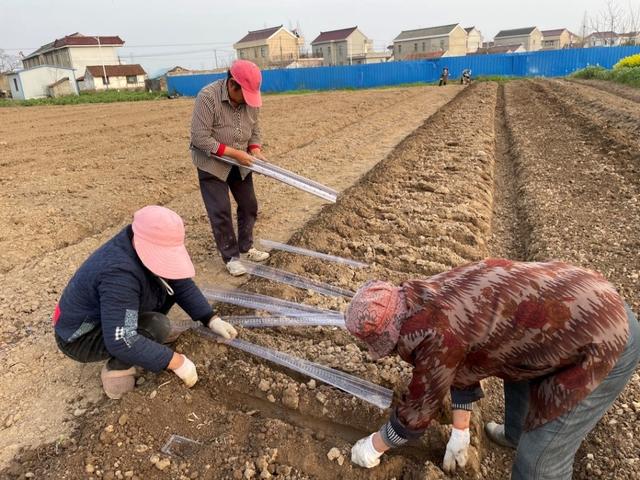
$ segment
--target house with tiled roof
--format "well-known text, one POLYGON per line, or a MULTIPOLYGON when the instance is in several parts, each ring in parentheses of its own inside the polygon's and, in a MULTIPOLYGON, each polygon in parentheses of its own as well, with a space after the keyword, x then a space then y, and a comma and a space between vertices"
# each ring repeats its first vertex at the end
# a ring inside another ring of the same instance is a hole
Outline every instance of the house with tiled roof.
POLYGON ((542 49, 551 50, 555 50, 567 48, 571 48, 578 45, 580 42, 580 38, 565 28, 560 29, 544 30, 542 32, 543 37, 542 44, 542 49))
POLYGON ((250 31, 237 42, 233 45, 239 59, 249 60, 255 63, 261 68, 266 68, 284 66, 293 62, 300 58, 300 50, 304 44, 304 39, 295 31, 290 31, 282 25, 258 30, 250 31))
POLYGON ((82 75, 88 65, 94 65, 98 64, 113 65, 119 64, 118 49, 126 43, 118 36, 96 36, 84 35, 76 32, 44 45, 22 59, 24 68, 28 69, 40 66, 48 66, 75 69, 77 77, 82 75))
POLYGON ((521 44, 526 51, 539 51, 542 47, 543 36, 541 31, 536 27, 528 27, 524 28, 501 30, 494 38, 494 46, 504 46, 521 44))
POLYGON ((482 47, 483 41, 483 37, 481 31, 474 26, 465 28, 466 33, 467 31, 466 49, 467 53, 472 53, 476 51, 482 47))
POLYGON ((498 54, 506 54, 519 53, 526 52, 522 44, 515 44, 513 45, 505 45, 497 46, 493 45, 489 46, 483 46, 479 48, 474 52, 468 55, 475 55, 498 54))
POLYGON ((433 58, 431 54, 435 52, 444 52, 439 56, 464 56, 467 52, 467 31, 459 24, 451 24, 447 25, 402 31, 393 41, 393 46, 394 60, 412 60, 422 58, 433 58))
POLYGON ((95 91, 108 89, 127 90, 131 90, 144 89, 147 75, 142 66, 138 64, 130 64, 126 65, 95 65, 87 66, 85 72, 84 76, 78 79, 81 90, 90 91, 95 91))
POLYGON ((373 42, 355 26, 342 29, 322 32, 311 42, 313 57, 323 57, 323 65, 352 65, 354 57, 361 58, 365 54, 373 52, 373 42))
POLYGON ((584 43, 586 48, 599 47, 617 46, 621 45, 621 38, 619 34, 615 32, 611 31, 605 31, 601 32, 594 32, 586 37, 584 43))

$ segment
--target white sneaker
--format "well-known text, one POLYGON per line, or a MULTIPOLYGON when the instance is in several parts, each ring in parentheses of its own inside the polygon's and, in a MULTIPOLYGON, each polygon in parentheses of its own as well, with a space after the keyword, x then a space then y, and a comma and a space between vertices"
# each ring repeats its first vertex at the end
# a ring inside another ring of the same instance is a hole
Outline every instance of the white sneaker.
POLYGON ((226 263, 226 267, 229 273, 233 276, 241 276, 246 274, 247 272, 245 268, 242 264, 238 259, 233 259, 226 263))
POLYGON ((244 254, 245 258, 251 261, 256 262, 262 262, 266 260, 271 256, 268 252, 261 251, 254 248, 251 248, 249 251, 244 254))

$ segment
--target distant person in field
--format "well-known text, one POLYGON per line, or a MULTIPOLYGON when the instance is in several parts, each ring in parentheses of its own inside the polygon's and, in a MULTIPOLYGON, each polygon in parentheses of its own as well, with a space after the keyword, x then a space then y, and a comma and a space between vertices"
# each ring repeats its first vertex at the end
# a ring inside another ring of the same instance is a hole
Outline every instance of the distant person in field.
POLYGON ((184 244, 185 233, 182 219, 174 212, 161 206, 148 206, 134 213, 133 222, 98 249, 81 265, 64 290, 52 318, 56 341, 60 350, 70 358, 83 363, 107 360, 100 374, 104 390, 109 398, 118 399, 135 387, 136 366, 155 372, 167 369, 173 371, 188 387, 192 387, 198 380, 195 364, 184 355, 175 352, 165 345, 170 333, 170 324, 166 314, 176 303, 194 320, 200 322, 222 337, 232 338, 238 335, 233 326, 216 317, 211 307, 191 278, 195 275, 195 270, 184 244))
POLYGON ((367 468, 377 466, 384 451, 421 437, 450 393, 452 402, 453 424, 443 463, 444 470, 450 473, 467 463, 470 445, 469 429, 472 404, 484 396, 480 382, 489 376, 504 379, 505 411, 504 423, 487 422, 485 430, 491 441, 516 450, 511 479, 569 480, 572 476, 574 457, 581 443, 620 394, 632 376, 640 358, 640 328, 635 316, 613 286, 598 273, 556 261, 535 263, 515 262, 502 259, 487 259, 420 280, 407 281, 399 287, 383 281, 368 282, 356 292, 346 311, 346 326, 349 332, 366 344, 374 359, 396 354, 413 366, 413 375, 407 391, 393 409, 390 420, 376 432, 357 442, 352 449, 352 462, 367 468))
POLYGON ((245 60, 237 60, 232 65, 225 79, 218 80, 204 87, 196 97, 191 126, 191 142, 192 160, 197 169, 201 192, 217 247, 229 273, 234 276, 246 275, 246 270, 239 260, 241 253, 249 260, 260 262, 268 258, 269 254, 253 247, 253 231, 258 211, 258 204, 254 190, 252 172, 246 168, 230 165, 212 156, 227 156, 246 166, 251 166, 253 156, 266 161, 262 152, 259 110, 262 104, 260 91, 261 73, 257 65, 245 60), (229 189, 237 204, 237 239, 233 225, 229 189))
POLYGON ((448 67, 444 67, 441 74, 440 79, 439 86, 447 85, 449 76, 449 71, 448 67))
POLYGON ((472 73, 471 69, 467 68, 463 70, 461 78, 461 84, 466 85, 470 84, 471 82, 471 73, 472 73))

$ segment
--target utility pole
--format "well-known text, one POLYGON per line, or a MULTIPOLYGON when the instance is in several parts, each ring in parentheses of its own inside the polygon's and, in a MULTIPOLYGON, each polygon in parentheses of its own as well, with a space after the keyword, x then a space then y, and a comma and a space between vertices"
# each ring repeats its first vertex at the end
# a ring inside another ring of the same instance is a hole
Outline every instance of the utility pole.
POLYGON ((101 46, 100 37, 96 35, 97 42, 98 42, 99 54, 103 69, 103 82, 107 90, 109 89, 108 78, 106 74, 106 68, 104 63, 104 59, 101 52, 101 46))

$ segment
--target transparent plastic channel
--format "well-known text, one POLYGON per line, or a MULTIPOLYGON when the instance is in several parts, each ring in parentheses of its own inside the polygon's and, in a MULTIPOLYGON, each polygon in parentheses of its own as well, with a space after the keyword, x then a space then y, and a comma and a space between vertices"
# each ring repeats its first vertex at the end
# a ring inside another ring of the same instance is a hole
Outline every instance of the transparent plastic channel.
POLYGON ((161 452, 168 455, 185 458, 193 454, 202 444, 199 442, 173 433, 161 449, 161 452))
POLYGON ((282 168, 276 166, 262 160, 253 157, 253 162, 251 166, 242 165, 235 160, 228 157, 212 155, 212 157, 224 162, 234 165, 246 168, 257 173, 267 176, 294 187, 312 194, 329 201, 335 203, 337 199, 337 191, 319 183, 311 180, 282 168))
POLYGON ((245 267, 248 273, 252 275, 283 283, 304 289, 309 289, 325 295, 350 298, 354 296, 355 292, 331 285, 327 283, 306 278, 297 274, 252 262, 245 260, 239 260, 245 267))
POLYGON ((319 252, 289 245, 265 239, 260 239, 260 243, 265 247, 308 256, 358 268, 367 268, 369 265, 365 263, 345 258, 319 252))
POLYGON ((223 340, 209 329, 202 327, 197 327, 196 332, 206 337, 229 345, 251 354, 272 362, 333 386, 382 409, 390 408, 393 397, 393 391, 355 376, 300 358, 275 350, 248 342, 237 338, 232 340, 223 340))
POLYGON ((300 303, 292 302, 269 296, 246 292, 239 290, 231 290, 211 287, 202 289, 202 292, 207 299, 214 301, 226 303, 257 310, 261 310, 276 314, 296 317, 308 315, 309 313, 330 316, 344 319, 343 313, 337 311, 321 309, 300 303))
POLYGON ((294 327, 302 327, 323 326, 345 328, 345 321, 339 317, 311 314, 297 317, 277 316, 231 316, 221 317, 223 320, 232 324, 246 328, 294 327))

